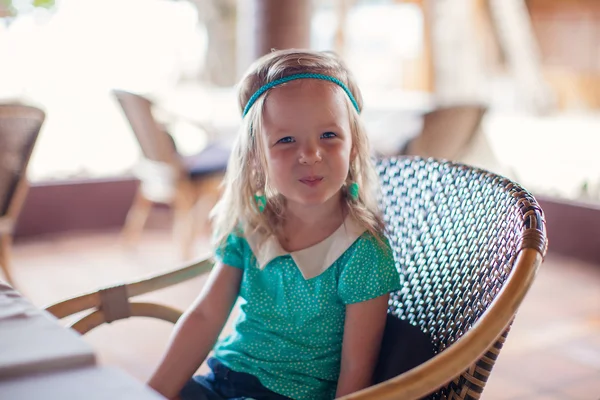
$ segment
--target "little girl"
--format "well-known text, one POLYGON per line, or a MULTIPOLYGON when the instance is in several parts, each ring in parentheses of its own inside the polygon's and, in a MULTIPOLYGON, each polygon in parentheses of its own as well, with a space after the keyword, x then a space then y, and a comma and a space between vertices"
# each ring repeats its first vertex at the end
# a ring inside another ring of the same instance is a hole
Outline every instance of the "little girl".
POLYGON ((376 175, 371 161, 367 137, 359 116, 362 106, 362 97, 353 77, 338 57, 328 52, 287 50, 271 52, 253 64, 239 84, 239 100, 244 123, 229 162, 223 196, 213 212, 216 242, 216 264, 198 298, 177 324, 166 354, 149 382, 150 386, 168 398, 205 400, 222 399, 332 399, 370 386, 386 319, 388 293, 399 288, 399 278, 377 206, 376 175), (237 299, 241 309, 231 334, 217 342, 218 337, 237 299), (192 376, 212 349, 213 355, 207 362, 212 371, 206 376, 192 376))

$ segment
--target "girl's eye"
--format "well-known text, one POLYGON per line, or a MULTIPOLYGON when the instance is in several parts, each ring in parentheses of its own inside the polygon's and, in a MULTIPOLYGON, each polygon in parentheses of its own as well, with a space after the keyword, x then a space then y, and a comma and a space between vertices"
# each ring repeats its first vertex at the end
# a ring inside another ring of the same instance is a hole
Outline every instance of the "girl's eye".
POLYGON ((334 132, 326 132, 321 135, 321 138, 333 138, 337 136, 334 132))
POLYGON ((280 139, 275 143, 290 143, 294 142, 294 140, 293 138, 288 136, 289 137, 284 137, 280 139))

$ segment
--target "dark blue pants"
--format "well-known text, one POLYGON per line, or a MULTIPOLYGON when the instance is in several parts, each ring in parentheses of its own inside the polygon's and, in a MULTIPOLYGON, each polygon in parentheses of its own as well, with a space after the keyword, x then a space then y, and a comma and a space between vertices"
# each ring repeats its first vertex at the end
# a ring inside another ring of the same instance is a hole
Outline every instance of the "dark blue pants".
POLYGON ((206 376, 195 376, 187 382, 180 393, 181 400, 241 400, 245 399, 268 400, 291 400, 288 398, 278 394, 264 387, 256 377, 251 374, 236 372, 223 365, 220 361, 214 358, 209 358, 207 362, 211 370, 206 376))

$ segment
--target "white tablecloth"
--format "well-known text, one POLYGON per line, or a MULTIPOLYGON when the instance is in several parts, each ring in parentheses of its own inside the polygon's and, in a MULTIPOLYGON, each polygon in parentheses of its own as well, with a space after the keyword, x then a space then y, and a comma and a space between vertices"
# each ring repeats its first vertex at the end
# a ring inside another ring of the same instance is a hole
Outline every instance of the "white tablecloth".
POLYGON ((116 368, 103 367, 96 365, 96 356, 91 346, 84 341, 78 333, 64 327, 50 314, 37 308, 7 284, 0 282, 0 399, 31 400, 81 400, 112 399, 157 400, 164 398, 144 384, 116 368))
POLYGON ((91 346, 82 340, 76 332, 62 327, 52 315, 35 307, 7 284, 0 283, 0 379, 62 369, 95 365, 97 359, 91 346))
POLYGON ((159 400, 165 398, 116 368, 109 367, 93 366, 31 376, 25 376, 9 380, 0 380, 0 399, 31 400, 102 400, 113 399, 142 400, 159 400))

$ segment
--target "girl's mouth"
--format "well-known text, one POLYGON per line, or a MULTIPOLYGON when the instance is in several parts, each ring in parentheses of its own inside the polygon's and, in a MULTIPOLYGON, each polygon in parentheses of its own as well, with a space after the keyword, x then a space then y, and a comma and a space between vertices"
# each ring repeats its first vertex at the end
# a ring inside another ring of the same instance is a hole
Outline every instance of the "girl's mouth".
POLYGON ((323 177, 315 176, 311 176, 309 177, 305 177, 300 179, 299 181, 304 184, 310 187, 312 187, 316 186, 323 181, 323 177))

